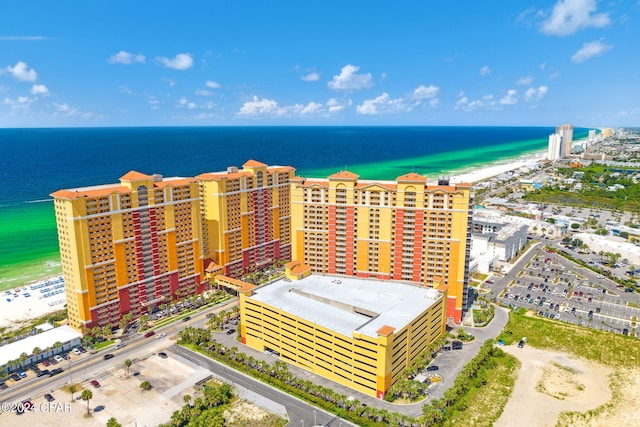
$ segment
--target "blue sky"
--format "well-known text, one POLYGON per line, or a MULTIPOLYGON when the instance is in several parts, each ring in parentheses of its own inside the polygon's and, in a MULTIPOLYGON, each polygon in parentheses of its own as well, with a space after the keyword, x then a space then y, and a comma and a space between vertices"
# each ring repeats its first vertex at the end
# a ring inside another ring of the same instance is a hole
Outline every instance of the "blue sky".
POLYGON ((640 0, 420 1, 208 1, 36 1, 4 3, 0 17, 0 127, 282 125, 485 125, 550 126, 568 122, 580 127, 640 127, 640 0))

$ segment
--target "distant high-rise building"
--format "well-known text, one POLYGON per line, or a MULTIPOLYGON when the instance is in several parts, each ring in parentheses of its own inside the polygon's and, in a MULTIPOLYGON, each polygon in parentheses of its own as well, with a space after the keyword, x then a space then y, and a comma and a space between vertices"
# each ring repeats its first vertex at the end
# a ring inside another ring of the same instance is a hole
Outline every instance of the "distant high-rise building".
POLYGON ((450 185, 445 178, 436 185, 428 185, 426 177, 413 173, 401 176, 394 181, 371 181, 359 180, 357 175, 347 171, 342 171, 323 179, 307 179, 296 177, 292 180, 291 199, 291 211, 292 255, 294 259, 310 266, 313 272, 390 280, 404 280, 438 288, 441 284, 448 286, 447 316, 460 323, 468 302, 467 295, 469 253, 470 249, 471 184, 450 185))
POLYGON ((559 134, 555 133, 549 136, 547 158, 550 161, 559 161, 562 157, 561 149, 562 147, 562 138, 559 134))
POLYGON ((572 154, 573 132, 573 126, 569 124, 564 124, 556 128, 556 133, 560 135, 562 139, 562 147, 561 149, 562 157, 565 158, 572 154))
POLYGON ((613 132, 611 128, 606 128, 602 129, 602 138, 604 139, 608 138, 612 136, 613 132))
POLYGON ((249 269, 271 264, 277 260, 291 260, 290 223, 290 180, 294 175, 295 169, 288 166, 271 166, 251 160, 246 162, 241 170, 231 166, 227 171, 202 174, 196 177, 200 185, 201 191, 203 222, 202 226, 203 248, 203 256, 207 273, 212 272, 216 269, 223 274, 237 278, 247 273, 249 269))
POLYGON ((590 130, 589 129, 588 140, 589 145, 595 143, 596 139, 596 130, 592 130, 594 129, 590 130))
POLYGON ((163 178, 158 175, 151 176, 132 171, 120 178, 121 183, 63 190, 53 193, 63 276, 65 281, 69 325, 78 330, 111 324, 115 326, 126 313, 136 318, 146 313, 153 308, 171 300, 199 292, 204 278, 202 269, 200 241, 200 203, 198 182, 192 178, 163 178))

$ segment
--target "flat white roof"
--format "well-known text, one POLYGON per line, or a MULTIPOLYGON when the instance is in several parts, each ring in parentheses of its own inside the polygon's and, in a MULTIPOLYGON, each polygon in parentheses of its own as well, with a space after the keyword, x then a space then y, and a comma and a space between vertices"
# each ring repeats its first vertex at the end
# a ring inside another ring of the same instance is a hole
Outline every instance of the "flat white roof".
POLYGON ((32 355, 34 347, 39 347, 43 352, 46 348, 51 347, 57 342, 66 343, 82 336, 83 335, 69 326, 64 325, 23 339, 0 347, 0 366, 5 365, 8 361, 18 359, 23 352, 28 355, 32 355))
POLYGON ((432 288, 392 281, 385 281, 347 277, 312 275, 301 280, 295 281, 281 280, 256 289, 250 299, 259 301, 348 337, 355 331, 374 338, 378 336, 377 331, 385 325, 393 327, 397 333, 441 297, 441 293, 432 288))

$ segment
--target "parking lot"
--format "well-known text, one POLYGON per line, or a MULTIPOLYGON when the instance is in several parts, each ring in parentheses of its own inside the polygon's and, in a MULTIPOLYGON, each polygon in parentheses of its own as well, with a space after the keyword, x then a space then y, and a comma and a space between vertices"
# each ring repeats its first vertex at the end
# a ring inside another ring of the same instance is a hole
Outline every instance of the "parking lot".
POLYGON ((637 327, 637 321, 640 317, 640 309, 635 305, 639 302, 637 294, 630 292, 624 287, 588 269, 575 264, 558 254, 539 247, 529 262, 514 277, 507 279, 497 279, 491 286, 498 295, 498 301, 505 305, 529 309, 544 317, 621 334, 631 334, 637 327))
POLYGON ((43 358, 39 362, 18 370, 12 374, 4 381, 0 382, 0 390, 4 390, 10 387, 19 381, 37 377, 52 376, 58 375, 64 372, 64 367, 71 363, 82 359, 87 352, 85 348, 81 346, 77 346, 68 352, 63 352, 50 357, 43 358))
POLYGON ((80 398, 81 393, 76 391, 73 402, 68 392, 62 389, 57 389, 50 392, 49 402, 44 395, 36 396, 32 399, 33 410, 20 415, 6 414, 0 421, 0 425, 16 425, 21 422, 30 425, 41 425, 65 427, 71 425, 105 426, 109 418, 114 417, 123 425, 156 425, 169 421, 172 413, 184 406, 183 395, 188 394, 193 396, 196 392, 193 384, 211 375, 208 370, 184 362, 181 358, 170 353, 164 359, 155 354, 149 354, 134 359, 128 377, 121 363, 114 364, 107 370, 98 374, 92 380, 81 383, 82 389, 90 389, 93 395, 89 402, 92 417, 86 417, 87 403, 80 398), (149 381, 153 388, 148 391, 141 390, 140 385, 144 381, 149 381), (10 420, 11 424, 1 424, 10 420))

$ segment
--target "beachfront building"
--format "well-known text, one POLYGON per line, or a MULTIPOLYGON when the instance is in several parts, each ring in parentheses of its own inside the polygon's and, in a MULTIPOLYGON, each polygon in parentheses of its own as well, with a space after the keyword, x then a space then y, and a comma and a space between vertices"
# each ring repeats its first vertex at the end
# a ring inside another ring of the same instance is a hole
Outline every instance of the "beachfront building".
POLYGON ((562 157, 562 138, 559 134, 555 133, 549 136, 548 144, 547 157, 548 161, 559 161, 562 157))
MULTIPOLYGON (((426 347, 445 332, 445 307, 446 293, 432 288, 399 282, 341 276, 302 274, 300 280, 286 279, 261 287, 240 286, 240 338, 243 343, 259 351, 279 355, 282 360, 365 394, 382 399, 387 391, 426 347)), ((309 266, 295 265, 290 268, 308 270, 309 266)))
POLYGON ((168 178, 131 171, 120 178, 120 183, 63 190, 53 193, 63 276, 65 284, 69 325, 78 330, 109 324, 117 325, 122 316, 129 313, 135 318, 147 313, 160 304, 201 291, 203 279, 200 240, 200 203, 198 182, 192 178, 168 178))
POLYGON ((573 126, 569 124, 566 124, 556 127, 556 134, 560 135, 562 141, 562 145, 561 149, 562 157, 565 158, 569 157, 572 153, 573 135, 573 126))
POLYGON ((450 185, 445 178, 436 185, 428 184, 426 177, 413 173, 401 176, 394 181, 378 181, 360 180, 358 176, 348 171, 342 171, 323 179, 292 178, 291 191, 291 212, 292 258, 308 265, 314 273, 333 274, 383 280, 409 281, 434 288, 444 285, 448 287, 447 316, 457 322, 461 321, 468 304, 468 268, 470 244, 471 184, 450 185))
POLYGON ((271 166, 249 159, 240 171, 237 167, 229 167, 226 171, 201 174, 196 177, 200 186, 200 195, 202 202, 202 227, 203 256, 207 277, 212 278, 218 273, 237 278, 255 268, 271 265, 278 260, 291 260, 290 221, 290 181, 295 172, 294 168, 286 166, 271 166))
MULTIPOLYGON (((61 353, 70 351, 73 348, 81 344, 82 335, 76 330, 67 325, 53 328, 49 324, 41 325, 46 330, 31 335, 25 338, 3 345, 0 354, 0 367, 7 372, 12 372, 30 365, 38 363, 42 360, 61 353)), ((41 328, 36 327, 37 331, 41 328)))

